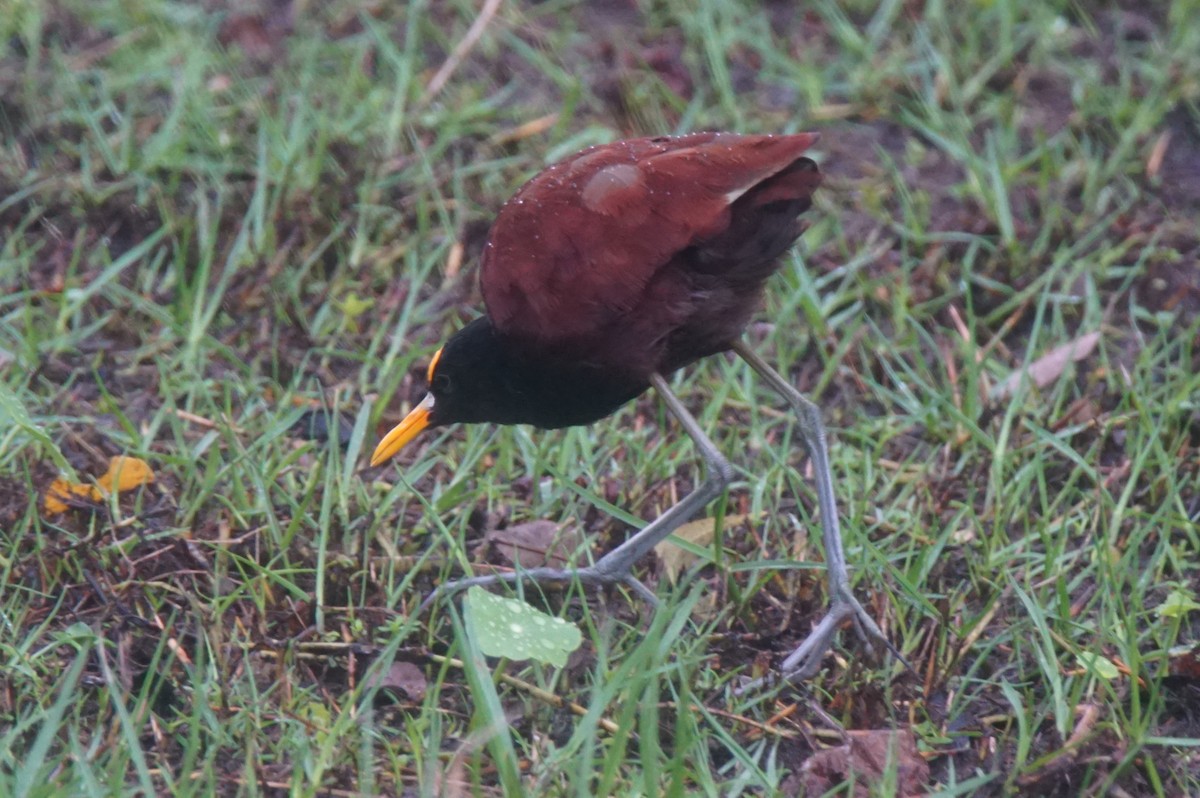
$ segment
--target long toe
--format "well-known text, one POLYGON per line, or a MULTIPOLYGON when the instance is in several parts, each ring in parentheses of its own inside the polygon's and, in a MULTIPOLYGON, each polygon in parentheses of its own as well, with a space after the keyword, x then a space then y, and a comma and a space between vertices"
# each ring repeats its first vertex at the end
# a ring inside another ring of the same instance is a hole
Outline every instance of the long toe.
POLYGON ((558 584, 571 581, 583 572, 545 567, 519 572, 486 575, 464 578, 441 584, 426 597, 417 612, 422 613, 434 604, 440 598, 451 595, 474 586, 486 587, 502 583, 529 582, 540 584, 558 584))
POLYGON ((470 577, 444 583, 431 592, 421 604, 418 612, 423 612, 440 598, 474 586, 485 587, 502 583, 515 583, 549 585, 561 585, 576 582, 588 586, 597 586, 613 584, 626 584, 645 601, 653 606, 657 606, 657 599, 647 587, 627 572, 616 572, 589 567, 575 570, 543 567, 525 571, 470 577))
POLYGON ((643 601, 652 608, 658 608, 659 602, 655 594, 643 583, 631 574, 626 574, 622 581, 631 589, 641 597, 643 601))
POLYGON ((853 619, 855 627, 870 656, 874 655, 873 643, 880 643, 903 661, 899 654, 855 596, 847 590, 835 593, 828 610, 821 620, 808 636, 780 665, 780 675, 785 682, 801 681, 812 677, 819 669, 824 656, 832 647, 836 632, 847 619, 853 619))
POLYGON ((834 637, 841 624, 855 613, 853 606, 845 602, 835 601, 818 624, 794 651, 781 663, 780 670, 786 682, 807 679, 816 673, 824 656, 832 646, 834 637))
POLYGON ((874 656, 875 651, 872 644, 878 644, 889 652, 907 669, 913 671, 912 667, 900 651, 888 638, 880 628, 874 619, 854 596, 847 590, 838 597, 836 603, 849 608, 849 614, 854 618, 856 631, 859 638, 865 646, 870 656, 874 656))
POLYGON ((873 643, 878 643, 890 649, 890 643, 873 618, 852 594, 848 593, 839 597, 839 602, 850 608, 850 614, 854 620, 856 630, 861 641, 866 645, 869 654, 873 655, 873 643))

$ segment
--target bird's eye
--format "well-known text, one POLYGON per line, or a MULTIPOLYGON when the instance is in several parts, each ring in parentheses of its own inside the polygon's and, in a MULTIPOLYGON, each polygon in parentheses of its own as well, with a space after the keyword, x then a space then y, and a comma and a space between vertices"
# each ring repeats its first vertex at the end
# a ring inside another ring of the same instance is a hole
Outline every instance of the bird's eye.
POLYGON ((431 385, 431 389, 435 392, 443 395, 451 393, 453 389, 453 384, 449 375, 442 373, 433 375, 431 385))

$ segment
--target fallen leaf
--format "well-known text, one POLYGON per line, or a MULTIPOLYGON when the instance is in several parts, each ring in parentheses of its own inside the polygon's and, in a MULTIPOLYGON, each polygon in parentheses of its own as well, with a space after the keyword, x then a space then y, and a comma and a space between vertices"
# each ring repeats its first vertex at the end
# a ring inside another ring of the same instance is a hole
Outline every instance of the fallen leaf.
POLYGON ((1071 342, 1056 347, 1027 366, 1016 370, 991 390, 990 395, 991 400, 1000 400, 1012 397, 1027 374, 1030 383, 1039 388, 1045 387, 1060 377, 1068 364, 1082 360, 1091 354, 1100 339, 1100 332, 1096 331, 1083 335, 1071 342))
POLYGON ((853 775, 855 786, 853 795, 857 798, 871 795, 870 785, 879 785, 885 773, 895 772, 894 794, 900 798, 913 798, 927 794, 930 776, 928 764, 920 755, 914 735, 910 729, 894 730, 875 730, 849 731, 845 745, 817 752, 801 765, 798 779, 806 795, 822 795, 847 782, 853 775))
POLYGON ((273 37, 268 31, 265 21, 261 16, 248 14, 228 16, 221 25, 218 34, 218 41, 228 48, 237 47, 253 58, 265 59, 271 56, 275 42, 273 37))
POLYGON ((395 661, 384 671, 374 673, 364 681, 364 687, 373 687, 386 688, 401 692, 410 700, 414 702, 419 702, 423 700, 427 692, 428 684, 423 670, 418 666, 410 662, 402 661, 395 661))
POLYGON ((92 488, 88 485, 73 483, 63 477, 55 479, 46 491, 43 502, 43 507, 45 515, 56 515, 67 511, 70 502, 77 497, 89 497, 92 488))
POLYGON ((563 619, 549 615, 520 600, 491 594, 478 585, 470 588, 463 602, 467 628, 482 653, 488 656, 503 657, 517 661, 532 659, 560 667, 565 666, 568 655, 582 644, 582 635, 577 626, 563 619))
POLYGON ((1200 684, 1200 645, 1187 645, 1182 647, 1173 648, 1168 655, 1168 672, 1170 676, 1186 680, 1194 684, 1200 684))
POLYGON ((1175 588, 1156 609, 1157 614, 1162 618, 1175 619, 1182 619, 1190 612, 1200 609, 1200 604, 1196 600, 1192 592, 1181 588, 1175 588))
POLYGON ((951 532, 950 538, 953 543, 960 545, 964 545, 975 541, 976 537, 976 533, 974 529, 970 527, 965 527, 951 532))
POLYGON ((1098 405, 1086 397, 1081 397, 1070 404, 1059 418, 1053 421, 1050 425, 1051 431, 1058 432, 1070 426, 1081 426, 1095 423, 1100 417, 1102 412, 1098 405))
POLYGON ((292 2, 277 2, 270 4, 268 13, 234 13, 224 19, 217 32, 218 42, 230 49, 238 48, 253 60, 264 61, 279 56, 281 46, 294 29, 294 11, 292 2))
POLYGON ((154 473, 150 466, 144 461, 138 458, 126 456, 111 457, 107 471, 96 479, 96 484, 74 483, 61 477, 54 480, 47 490, 43 500, 43 508, 46 515, 53 515, 62 513, 69 509, 70 502, 78 498, 99 502, 104 500, 109 493, 114 492, 119 493, 128 491, 154 481, 154 473))
MULTIPOLYGON (((662 564, 665 575, 672 584, 676 583, 680 574, 697 561, 697 555, 674 542, 671 538, 677 538, 699 547, 710 547, 715 537, 716 518, 706 517, 689 522, 678 527, 671 536, 657 544, 653 549, 662 564)), ((751 518, 751 514, 725 515, 723 525, 725 529, 733 529, 747 522, 751 518)))
POLYGON ((303 412, 288 431, 300 438, 322 443, 334 441, 342 450, 348 447, 353 434, 353 421, 347 414, 334 412, 328 409, 311 409, 303 412))
POLYGON ((1103 655, 1092 652, 1081 652, 1076 655, 1076 661, 1086 674, 1110 681, 1120 677, 1120 671, 1112 661, 1103 655))
MULTIPOLYGON (((150 466, 144 461, 138 458, 126 456, 117 456, 110 459, 110 463, 107 472, 97 479, 97 487, 106 494, 114 490, 118 493, 128 491, 154 481, 154 473, 150 466)), ((99 500, 105 497, 93 489, 93 498, 99 500)))
POLYGON ((489 552, 485 559, 490 563, 526 569, 544 566, 565 567, 580 544, 579 533, 573 530, 561 530, 558 524, 547 520, 536 520, 501 529, 494 529, 485 534, 484 540, 489 552))

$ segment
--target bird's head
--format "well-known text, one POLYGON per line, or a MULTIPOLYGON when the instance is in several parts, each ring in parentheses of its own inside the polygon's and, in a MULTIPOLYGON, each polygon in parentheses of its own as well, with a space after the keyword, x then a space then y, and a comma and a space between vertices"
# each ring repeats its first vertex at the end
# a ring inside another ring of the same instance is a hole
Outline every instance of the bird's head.
POLYGON ((434 355, 427 369, 428 393, 405 418, 385 435, 372 454, 371 466, 379 465, 395 455, 424 429, 460 422, 494 421, 500 423, 512 423, 520 412, 523 400, 520 382, 491 324, 485 316, 472 322, 453 335, 434 355))

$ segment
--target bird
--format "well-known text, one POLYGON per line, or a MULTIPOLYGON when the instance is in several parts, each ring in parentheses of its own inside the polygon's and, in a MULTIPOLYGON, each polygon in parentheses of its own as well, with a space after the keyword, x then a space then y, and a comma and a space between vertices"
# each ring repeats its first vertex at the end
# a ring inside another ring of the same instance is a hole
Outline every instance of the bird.
POLYGON ((370 465, 384 464, 425 429, 458 423, 528 424, 547 429, 597 423, 652 387, 692 440, 707 466, 706 478, 692 492, 590 566, 572 569, 542 568, 461 579, 441 586, 421 606, 466 587, 524 580, 546 583, 575 580, 584 585, 624 584, 653 605, 655 594, 633 575, 632 567, 663 539, 725 491, 735 475, 731 465, 670 388, 666 377, 702 358, 731 350, 790 404, 813 468, 829 583, 829 609, 806 638, 778 667, 787 682, 815 676, 838 628, 851 617, 869 647, 871 638, 895 650, 852 592, 841 538, 824 428, 819 408, 750 348, 741 335, 761 303, 767 282, 805 228, 801 219, 823 179, 816 162, 806 154, 819 139, 816 133, 744 135, 720 131, 638 138, 588 148, 542 170, 499 209, 480 257, 479 279, 486 312, 454 333, 433 356, 426 371, 428 394, 377 444, 370 465))

